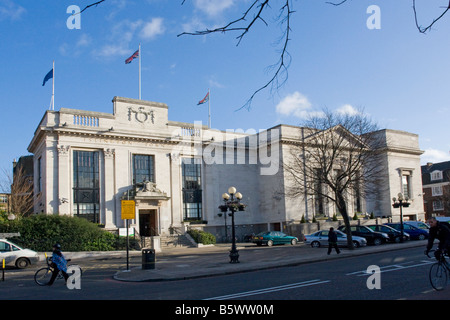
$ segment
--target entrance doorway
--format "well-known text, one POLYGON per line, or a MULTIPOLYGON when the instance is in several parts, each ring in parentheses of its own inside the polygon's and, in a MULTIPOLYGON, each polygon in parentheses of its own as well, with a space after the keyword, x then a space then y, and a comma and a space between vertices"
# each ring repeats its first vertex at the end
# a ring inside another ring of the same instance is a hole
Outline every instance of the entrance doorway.
POLYGON ((144 210, 139 210, 139 231, 140 235, 146 237, 157 236, 159 235, 157 221, 157 210, 155 209, 148 209, 144 210))

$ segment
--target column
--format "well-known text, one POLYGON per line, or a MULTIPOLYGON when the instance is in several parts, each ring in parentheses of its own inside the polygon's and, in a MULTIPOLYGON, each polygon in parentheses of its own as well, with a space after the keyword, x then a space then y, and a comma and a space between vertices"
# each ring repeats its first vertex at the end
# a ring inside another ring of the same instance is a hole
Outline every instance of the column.
POLYGON ((71 200, 72 199, 70 182, 71 180, 70 176, 70 172, 69 156, 70 146, 64 145, 57 145, 58 159, 58 198, 57 200, 59 205, 58 208, 58 213, 61 215, 69 215, 71 212, 70 208, 71 200))
POLYGON ((105 214, 104 219, 105 228, 115 228, 114 219, 115 211, 115 165, 114 161, 115 155, 115 149, 103 149, 104 157, 104 201, 103 205, 105 214))

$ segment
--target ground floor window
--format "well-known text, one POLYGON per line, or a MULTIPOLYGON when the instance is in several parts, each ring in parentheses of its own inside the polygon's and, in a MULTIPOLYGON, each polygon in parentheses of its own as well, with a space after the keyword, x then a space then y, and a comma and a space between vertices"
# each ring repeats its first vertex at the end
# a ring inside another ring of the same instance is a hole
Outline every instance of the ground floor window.
POLYGON ((201 177, 201 160, 192 158, 184 158, 182 162, 183 202, 183 208, 184 220, 202 220, 202 200, 201 177))
POLYGON ((84 218, 95 223, 100 223, 99 212, 100 214, 99 183, 99 152, 83 151, 76 151, 73 152, 73 171, 74 215, 84 218))

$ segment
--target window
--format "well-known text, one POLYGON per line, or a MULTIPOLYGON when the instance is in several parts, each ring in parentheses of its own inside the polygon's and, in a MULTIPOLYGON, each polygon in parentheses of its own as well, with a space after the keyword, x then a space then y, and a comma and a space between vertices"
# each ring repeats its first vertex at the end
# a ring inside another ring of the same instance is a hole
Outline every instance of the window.
POLYGON ((7 252, 11 251, 11 247, 10 244, 9 244, 5 242, 0 242, 0 252, 7 252))
POLYGON ((432 196, 439 196, 443 195, 443 193, 442 186, 433 186, 432 189, 432 196))
POLYGON ((42 159, 40 156, 38 159, 38 165, 37 163, 38 169, 38 174, 37 191, 39 194, 42 190, 42 165, 41 161, 42 159))
POLYGON ((100 209, 99 200, 99 152, 77 151, 73 151, 73 174, 74 208, 74 214, 80 217, 82 217, 92 222, 99 223, 99 213, 100 209))
POLYGON ((154 155, 142 155, 134 154, 133 157, 133 184, 141 183, 145 181, 155 182, 154 169, 154 155))
POLYGON ((193 158, 184 158, 182 162, 182 180, 183 202, 184 220, 202 220, 202 200, 201 177, 201 164, 193 158))
POLYGON ((441 180, 443 178, 442 173, 442 171, 433 171, 431 174, 431 181, 437 180, 441 180))
POLYGON ((411 199, 410 193, 411 195, 410 180, 410 175, 402 175, 402 191, 404 198, 406 198, 411 199))
POLYGON ((433 201, 433 210, 437 211, 442 210, 444 210, 443 203, 441 200, 437 200, 433 201))

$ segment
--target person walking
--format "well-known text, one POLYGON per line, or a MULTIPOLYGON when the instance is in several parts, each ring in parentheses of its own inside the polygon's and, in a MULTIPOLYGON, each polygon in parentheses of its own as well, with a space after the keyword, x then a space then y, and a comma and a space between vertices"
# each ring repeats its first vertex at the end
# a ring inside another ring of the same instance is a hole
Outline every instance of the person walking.
POLYGON ((330 227, 328 235, 328 253, 326 254, 330 255, 332 248, 335 248, 337 254, 341 253, 340 252, 340 251, 337 244, 337 235, 333 227, 330 227))

